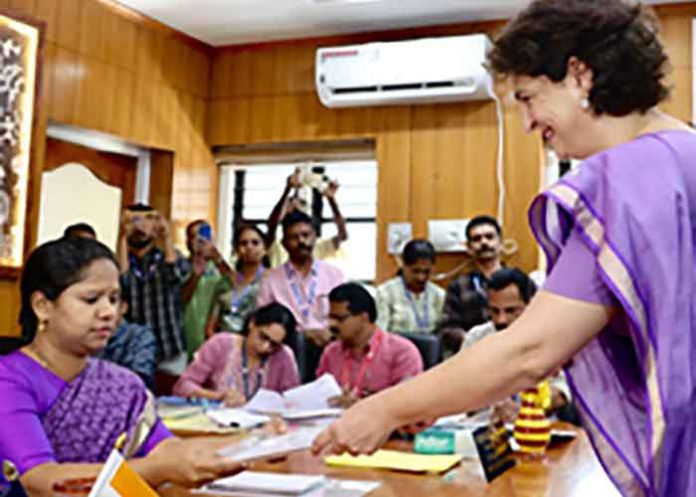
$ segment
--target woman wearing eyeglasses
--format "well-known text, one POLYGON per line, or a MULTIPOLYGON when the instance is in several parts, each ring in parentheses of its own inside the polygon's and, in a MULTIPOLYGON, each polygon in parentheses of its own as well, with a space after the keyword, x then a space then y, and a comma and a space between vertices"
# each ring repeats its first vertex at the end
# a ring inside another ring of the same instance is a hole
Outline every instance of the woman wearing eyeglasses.
POLYGON ((282 305, 275 303, 257 309, 248 316, 243 329, 240 335, 224 333, 215 335, 203 344, 195 356, 194 360, 174 386, 173 394, 188 398, 193 397, 224 401, 225 406, 232 407, 243 405, 261 388, 282 392, 300 384, 297 364, 293 353, 287 344, 292 343, 295 334, 296 321, 290 310, 282 305))

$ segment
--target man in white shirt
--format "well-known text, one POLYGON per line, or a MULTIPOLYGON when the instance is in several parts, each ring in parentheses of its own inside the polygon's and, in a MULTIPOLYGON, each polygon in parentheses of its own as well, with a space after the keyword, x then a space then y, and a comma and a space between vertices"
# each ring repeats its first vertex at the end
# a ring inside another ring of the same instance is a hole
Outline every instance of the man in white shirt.
MULTIPOLYGON (((520 316, 536 292, 537 288, 534 282, 521 270, 514 268, 501 268, 493 273, 489 279, 487 292, 490 321, 471 328, 465 335, 462 348, 467 348, 485 337, 505 329, 520 316)), ((554 412, 567 406, 572 398, 565 374, 561 371, 550 378, 552 394, 552 403, 550 411, 554 412)))

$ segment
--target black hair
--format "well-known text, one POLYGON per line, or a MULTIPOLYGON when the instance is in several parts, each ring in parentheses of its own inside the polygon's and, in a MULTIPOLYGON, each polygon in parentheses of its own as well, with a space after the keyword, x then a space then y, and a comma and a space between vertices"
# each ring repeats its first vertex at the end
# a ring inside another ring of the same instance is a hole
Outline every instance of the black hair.
POLYGON ((368 314, 369 320, 372 324, 376 321, 377 315, 376 304, 374 299, 368 291, 361 285, 357 283, 345 283, 333 288, 329 294, 329 302, 339 303, 347 302, 349 311, 353 316, 364 312, 368 314))
POLYGON ((492 274, 487 286, 488 291, 499 291, 513 284, 518 288, 520 296, 525 303, 529 303, 532 298, 535 294, 537 290, 536 284, 529 276, 522 271, 516 268, 501 268, 492 274))
POLYGON ((496 40, 488 56, 490 68, 497 75, 545 76, 557 83, 566 78, 569 59, 574 56, 591 68, 593 73, 593 85, 589 97, 591 107, 596 115, 606 114, 618 117, 638 111, 644 113, 668 97, 670 91, 663 81, 667 70, 668 57, 658 36, 658 23, 653 11, 639 4, 618 0, 535 0, 511 21, 496 40))
POLYGON ((478 226, 489 225, 493 226, 497 232, 498 236, 502 238, 502 230, 497 220, 493 217, 489 215, 479 215, 481 216, 476 216, 470 220, 466 227, 466 236, 467 240, 471 240, 471 231, 478 226))
POLYGON ((286 332, 282 343, 292 347, 296 344, 296 330, 297 322, 293 314, 288 308, 281 304, 277 303, 272 303, 265 306, 258 308, 247 315, 241 334, 245 336, 249 334, 249 326, 252 321, 257 325, 279 324, 283 326, 286 332))
MULTIPOLYGON (((233 237, 233 246, 235 250, 238 248, 242 234, 246 231, 250 230, 256 232, 262 241, 264 248, 267 248, 267 241, 266 234, 256 224, 250 223, 243 223, 235 229, 233 237)), ((270 267, 270 260, 267 254, 262 257, 261 264, 266 268, 270 267)), ((243 270, 243 261, 238 257, 235 264, 235 269, 240 272, 243 270)))
POLYGON ((80 237, 79 233, 82 232, 91 234, 95 239, 97 236, 96 232, 92 226, 87 223, 81 222, 70 225, 66 227, 63 233, 63 237, 67 238, 74 237, 80 237))
POLYGON ((266 235, 256 224, 248 223, 244 223, 237 228, 234 233, 233 238, 233 245, 235 249, 237 248, 241 238, 242 234, 246 231, 250 230, 254 231, 258 234, 261 239, 265 247, 266 243, 266 235))
POLYGON ((54 301, 69 287, 85 278, 85 270, 94 262, 103 259, 110 260, 118 269, 118 264, 114 255, 110 249, 102 243, 95 240, 84 238, 63 238, 43 244, 32 252, 27 260, 22 273, 20 285, 21 291, 21 309, 19 317, 24 342, 29 343, 33 342, 38 324, 38 319, 32 307, 31 298, 34 293, 38 291, 44 294, 47 299, 54 301))
POLYGON ((189 230, 191 230, 194 226, 202 224, 209 224, 206 220, 202 219, 197 219, 187 224, 185 231, 187 238, 189 235, 189 230))
POLYGON ((430 241, 421 239, 415 239, 408 242, 404 248, 402 254, 402 258, 404 265, 409 266, 415 264, 417 261, 425 259, 435 263, 436 257, 436 252, 434 246, 430 241))
POLYGON ((143 203, 136 203, 128 206, 126 208, 127 211, 136 212, 145 212, 152 211, 156 210, 151 206, 143 203))
POLYGON ((308 224, 312 227, 315 232, 317 231, 315 224, 311 217, 305 213, 298 210, 294 210, 283 217, 282 222, 282 226, 284 234, 293 226, 297 224, 303 223, 308 224))

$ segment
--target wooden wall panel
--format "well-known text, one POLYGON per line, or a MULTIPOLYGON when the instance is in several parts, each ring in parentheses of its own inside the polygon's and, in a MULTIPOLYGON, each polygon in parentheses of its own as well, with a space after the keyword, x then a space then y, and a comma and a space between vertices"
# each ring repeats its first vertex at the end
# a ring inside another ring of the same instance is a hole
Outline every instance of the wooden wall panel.
MULTIPOLYGON (((493 34, 503 23, 480 23, 466 25, 416 29, 375 34, 364 34, 280 43, 271 43, 218 49, 213 58, 208 119, 208 140, 211 145, 221 145, 343 138, 375 138, 379 171, 378 200, 378 280, 393 274, 393 261, 384 253, 386 224, 393 221, 411 221, 417 236, 426 236, 428 219, 465 217, 481 213, 495 213, 498 200, 496 168, 497 130, 495 105, 491 102, 408 107, 330 110, 321 106, 314 92, 314 55, 317 47, 435 35, 449 35, 483 31, 493 34)), ((518 241, 519 250, 509 262, 529 270, 537 266, 537 249, 527 225, 526 211, 540 184, 541 145, 538 137, 525 135, 513 106, 504 107, 505 153, 504 174, 507 191, 504 216, 506 235, 518 241)), ((696 15, 696 5, 659 8, 664 40, 671 57, 673 71, 669 76, 674 85, 672 97, 662 108, 688 121, 691 114, 691 16, 696 15)), ((460 256, 444 256, 438 269, 446 269, 461 261, 460 256)))
MULTIPOLYGON (((112 134, 136 144, 160 150, 155 166, 164 169, 153 176, 160 181, 153 187, 154 203, 175 214, 173 223, 178 233, 191 217, 205 217, 214 221, 217 173, 206 141, 207 105, 212 49, 139 15, 125 10, 110 0, 0 0, 0 5, 9 6, 18 13, 40 19, 46 23, 42 91, 43 104, 48 120, 112 134), (193 171, 198 179, 196 188, 190 188, 193 171)), ((0 282, 0 334, 9 330, 8 326, 16 320, 18 296, 5 298, 16 290, 13 284, 0 282)), ((39 212, 35 201, 31 209, 39 212)))
MULTIPOLYGON (((378 205, 378 280, 393 275, 394 263, 384 250, 386 225, 390 222, 411 221, 417 236, 426 236, 428 219, 459 218, 485 212, 495 212, 497 197, 495 162, 497 142, 496 112, 493 102, 405 107, 386 107, 331 110, 321 106, 314 92, 313 60, 316 47, 328 41, 313 41, 223 49, 214 56, 209 115, 209 141, 211 145, 359 138, 376 139, 379 166, 378 205)), ((537 166, 526 174, 531 178, 520 188, 510 188, 509 195, 515 198, 513 204, 528 204, 538 187, 539 171, 537 166)), ((508 169, 521 162, 527 165, 530 161, 515 159, 518 152, 526 153, 539 147, 538 139, 523 136, 513 142, 520 148, 511 148, 505 164, 508 169)), ((526 242, 513 262, 530 269, 536 265, 536 247, 526 242)), ((529 241, 530 237, 525 223, 515 223, 510 235, 519 240, 529 241)), ((446 269, 461 261, 460 256, 444 257, 438 269, 446 269)), ((537 161, 539 153, 532 152, 533 161, 537 161)))

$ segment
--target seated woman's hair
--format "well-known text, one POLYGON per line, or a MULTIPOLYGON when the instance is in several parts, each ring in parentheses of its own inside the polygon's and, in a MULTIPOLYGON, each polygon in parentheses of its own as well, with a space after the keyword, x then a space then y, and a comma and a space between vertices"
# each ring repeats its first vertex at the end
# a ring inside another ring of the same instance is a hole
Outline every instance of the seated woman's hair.
POLYGON ((432 243, 429 240, 415 239, 407 243, 402 254, 403 263, 409 266, 414 264, 419 260, 425 259, 434 263, 436 258, 436 252, 432 243))
POLYGON ((248 315, 245 320, 244 326, 241 333, 246 336, 249 332, 249 324, 253 321, 257 326, 262 325, 279 324, 284 327, 286 332, 283 341, 284 344, 291 346, 295 344, 295 339, 297 322, 292 312, 286 307, 278 303, 271 303, 255 310, 248 315))
POLYGON ((658 37, 658 27, 656 17, 650 9, 641 5, 620 0, 535 0, 502 31, 488 55, 490 69, 499 76, 545 76, 554 82, 560 82, 566 77, 569 59, 574 56, 593 70, 593 87, 588 97, 594 113, 619 117, 635 112, 645 112, 667 98, 669 91, 664 81, 668 58, 658 37))
POLYGON ((83 238, 62 238, 44 244, 38 247, 32 252, 27 260, 22 273, 20 286, 21 290, 21 309, 19 319, 24 343, 31 343, 34 338, 38 324, 38 318, 34 312, 31 301, 32 295, 38 291, 44 294, 47 299, 54 301, 70 286, 82 280, 85 276, 85 271, 95 260, 106 259, 111 261, 118 267, 115 257, 109 248, 95 240, 83 238))

